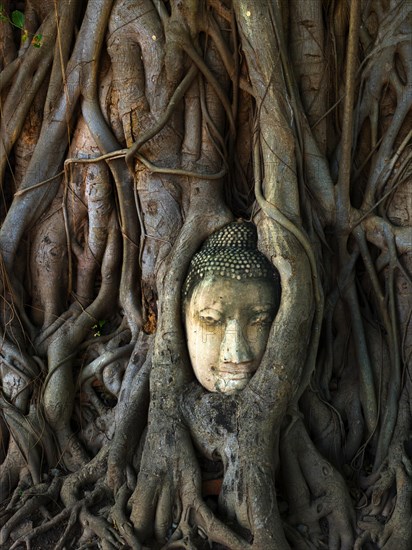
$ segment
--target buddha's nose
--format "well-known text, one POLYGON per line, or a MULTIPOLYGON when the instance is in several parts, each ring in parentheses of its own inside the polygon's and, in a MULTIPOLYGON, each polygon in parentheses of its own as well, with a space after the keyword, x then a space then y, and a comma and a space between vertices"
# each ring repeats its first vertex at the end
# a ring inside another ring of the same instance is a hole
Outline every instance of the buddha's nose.
POLYGON ((253 361, 253 355, 248 343, 243 334, 243 332, 239 323, 236 319, 228 321, 226 325, 223 339, 221 344, 220 355, 220 360, 225 363, 230 363, 237 364, 253 361))

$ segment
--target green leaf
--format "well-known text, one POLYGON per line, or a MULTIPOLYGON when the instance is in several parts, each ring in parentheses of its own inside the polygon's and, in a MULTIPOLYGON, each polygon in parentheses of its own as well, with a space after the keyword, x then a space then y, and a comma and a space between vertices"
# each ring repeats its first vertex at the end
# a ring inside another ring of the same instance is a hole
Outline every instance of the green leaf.
POLYGON ((24 14, 20 11, 16 10, 12 12, 11 16, 11 20, 13 24, 17 27, 23 30, 25 18, 24 14))
POLYGON ((42 42, 43 36, 42 34, 37 34, 33 37, 32 41, 32 45, 37 48, 39 48, 42 46, 42 42))
POLYGON ((25 43, 28 38, 28 31, 26 30, 25 29, 23 33, 22 34, 22 38, 21 36, 22 43, 25 43))

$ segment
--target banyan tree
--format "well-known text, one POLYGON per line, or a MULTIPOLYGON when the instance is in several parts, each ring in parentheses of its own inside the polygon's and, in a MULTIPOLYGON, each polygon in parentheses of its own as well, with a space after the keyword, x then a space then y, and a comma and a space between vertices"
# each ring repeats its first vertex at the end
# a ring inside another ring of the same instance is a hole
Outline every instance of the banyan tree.
POLYGON ((411 186, 412 4, 407 0, 4 0, 0 5, 1 342, 0 347, 0 542, 1 548, 206 549, 255 550, 360 549, 408 550, 412 545, 412 190, 411 186))

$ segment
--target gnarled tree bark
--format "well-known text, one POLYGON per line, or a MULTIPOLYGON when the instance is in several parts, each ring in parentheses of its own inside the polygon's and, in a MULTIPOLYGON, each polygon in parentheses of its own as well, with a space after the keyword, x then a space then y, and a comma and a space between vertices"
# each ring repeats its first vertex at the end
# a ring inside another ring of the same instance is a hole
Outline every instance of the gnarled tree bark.
POLYGON ((44 547, 80 548, 89 541, 104 548, 348 549, 357 548, 408 549, 412 543, 411 501, 412 467, 411 360, 412 356, 411 243, 411 5, 403 0, 312 2, 254 0, 104 0, 39 2, 7 0, 1 4, 0 73, 1 126, 0 153, 1 202, 0 491, 0 542, 7 549, 37 541, 44 547), (260 249, 280 272, 282 295, 262 362, 247 387, 236 396, 207 392, 195 379, 188 354, 182 318, 181 290, 191 258, 211 233, 239 217, 257 225, 260 249), (24 14, 23 30, 15 27, 16 10, 24 14))

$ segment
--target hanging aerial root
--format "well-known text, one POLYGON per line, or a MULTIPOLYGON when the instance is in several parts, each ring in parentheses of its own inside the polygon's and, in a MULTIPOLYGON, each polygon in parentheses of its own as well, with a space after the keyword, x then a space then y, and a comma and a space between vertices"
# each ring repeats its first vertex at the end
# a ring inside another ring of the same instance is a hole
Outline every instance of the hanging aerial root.
POLYGON ((198 72, 197 68, 193 64, 181 82, 177 87, 171 98, 165 111, 161 118, 128 149, 126 155, 126 163, 133 174, 134 172, 133 159, 135 155, 144 144, 160 132, 165 126, 170 119, 176 108, 183 99, 186 93, 192 84, 198 72))
POLYGON ((315 367, 322 323, 323 319, 324 301, 323 291, 319 277, 316 259, 313 248, 305 232, 286 216, 283 213, 277 206, 266 200, 262 188, 262 175, 260 155, 260 131, 256 119, 255 128, 255 135, 253 152, 256 201, 261 208, 265 215, 297 240, 302 247, 309 263, 315 304, 315 309, 307 356, 301 377, 301 381, 298 389, 293 398, 296 404, 308 386, 315 367))

